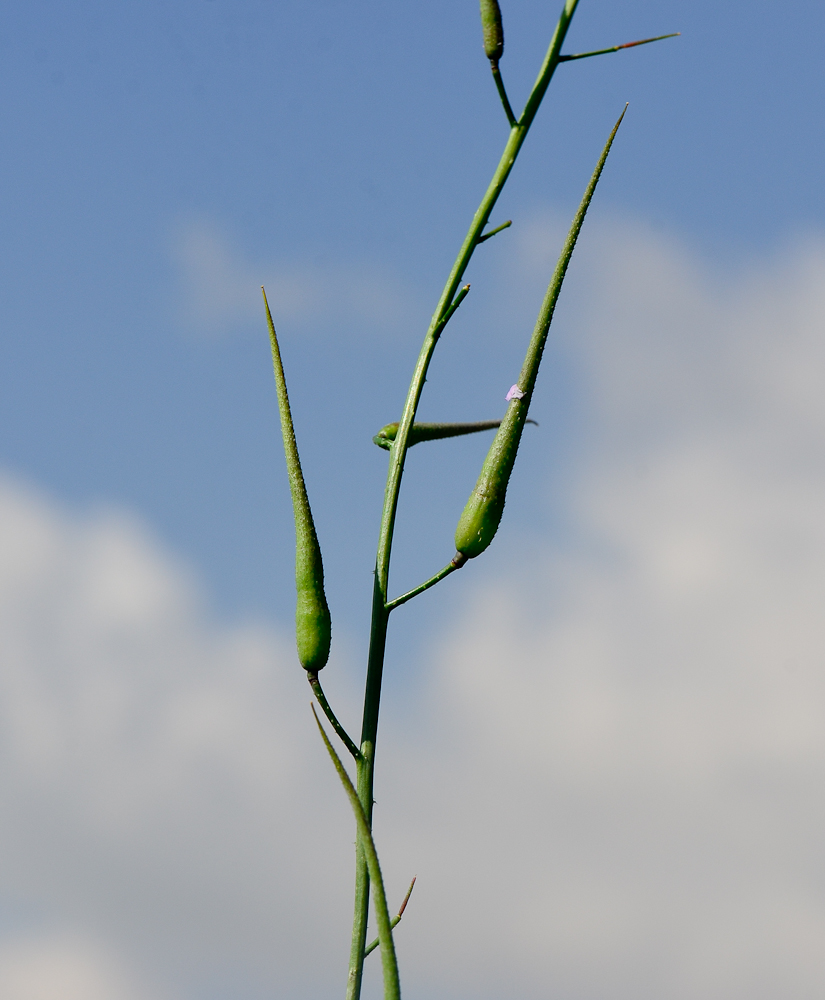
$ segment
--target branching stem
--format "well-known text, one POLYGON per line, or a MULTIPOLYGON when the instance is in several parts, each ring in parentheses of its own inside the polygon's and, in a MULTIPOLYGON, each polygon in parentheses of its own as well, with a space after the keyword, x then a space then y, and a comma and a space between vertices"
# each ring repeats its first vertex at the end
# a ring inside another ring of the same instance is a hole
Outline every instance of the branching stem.
MULTIPOLYGON (((391 449, 375 569, 370 640, 360 751, 361 759, 357 761, 357 791, 368 825, 372 822, 375 747, 376 743, 389 610, 387 600, 391 551, 401 483, 410 432, 414 421, 432 355, 466 269, 531 126, 558 63, 561 48, 579 0, 566 0, 535 83, 520 118, 512 126, 499 164, 476 212, 441 295, 418 358, 395 440, 391 449)), ((369 903, 369 882, 368 859, 360 832, 356 847, 355 910, 346 1000, 360 1000, 369 903)))

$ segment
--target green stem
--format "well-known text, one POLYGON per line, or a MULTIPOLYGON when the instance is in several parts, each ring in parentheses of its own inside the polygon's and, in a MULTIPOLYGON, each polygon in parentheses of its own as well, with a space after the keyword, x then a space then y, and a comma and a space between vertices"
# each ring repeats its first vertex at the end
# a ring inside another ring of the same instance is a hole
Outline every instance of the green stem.
POLYGON ((444 313, 435 330, 434 337, 439 337, 443 330, 470 290, 470 285, 468 284, 461 288, 456 296, 444 313))
MULTIPOLYGON (((374 757, 389 612, 386 608, 385 590, 381 590, 379 573, 375 571, 370 638, 360 753, 362 758, 356 763, 358 797, 371 828, 372 824, 374 757)), ((361 988, 368 919, 370 877, 366 858, 359 834, 356 843, 356 863, 353 929, 346 996, 348 1000, 359 1000, 361 988)))
MULTIPOLYGON (((395 442, 391 449, 375 569, 371 628, 360 752, 363 758, 357 762, 358 795, 369 824, 372 820, 375 748, 388 621, 387 596, 391 552, 400 487, 409 438, 430 362, 445 318, 453 303, 462 278, 537 112, 558 63, 561 48, 579 0, 566 0, 536 81, 519 120, 512 128, 497 168, 476 212, 441 295, 416 364, 395 442)), ((369 872, 363 845, 359 834, 356 850, 355 910, 346 1000, 359 1000, 361 987, 369 905, 369 872)))
POLYGON ((325 696, 316 671, 307 671, 307 677, 317 701, 337 734, 357 762, 361 757, 360 752, 335 715, 325 696))
MULTIPOLYGON (((379 947, 380 942, 379 938, 376 937, 370 944, 365 947, 364 952, 364 958, 368 956, 379 947)), ((401 918, 397 915, 392 918, 390 926, 393 931, 400 922, 401 918)))
POLYGON ((679 36, 682 32, 677 32, 659 36, 653 37, 607 48, 600 50, 596 50, 583 53, 565 55, 561 55, 558 61, 563 62, 586 58, 603 54, 607 54, 665 39, 679 36))
MULTIPOLYGON (((391 928, 394 929, 401 920, 412 893, 416 881, 417 875, 412 880, 402 903, 397 914, 391 921, 391 928)), ((376 937, 365 949, 364 954, 365 958, 380 945, 380 939, 376 937)))
POLYGON ((507 95, 499 69, 498 62, 491 60, 491 67, 496 86, 511 129, 517 123, 507 95))
POLYGON ((381 945, 385 1000, 400 1000, 400 987, 396 955, 392 933, 392 927, 380 865, 370 826, 356 791, 340 759, 334 749, 312 706, 317 726, 351 804, 355 817, 360 840, 373 885, 373 894, 379 941, 381 945))
POLYGON ((463 566, 467 559, 458 552, 450 563, 424 583, 390 602, 386 605, 388 612, 402 605, 414 597, 430 588, 438 583, 453 572, 463 566))
POLYGON ((512 225, 512 220, 507 220, 507 221, 494 229, 480 236, 477 240, 477 244, 481 244, 495 235, 512 225))

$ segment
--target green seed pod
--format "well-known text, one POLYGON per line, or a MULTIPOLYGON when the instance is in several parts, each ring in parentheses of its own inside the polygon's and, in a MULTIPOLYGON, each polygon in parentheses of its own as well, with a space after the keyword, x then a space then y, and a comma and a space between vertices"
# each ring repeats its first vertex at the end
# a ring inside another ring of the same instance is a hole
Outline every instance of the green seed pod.
POLYGON ((500 8, 497 0, 480 0, 480 7, 485 53, 493 64, 497 65, 503 53, 504 45, 504 38, 500 8))
POLYGON ((485 550, 492 540, 497 530, 503 513, 508 482, 513 468, 523 428, 526 421, 528 399, 513 398, 483 464, 481 473, 457 526, 455 540, 456 550, 467 558, 473 558, 485 550))
POLYGON ((331 642, 331 619, 325 596, 322 556, 316 533, 303 477, 295 438, 284 373, 274 326, 264 291, 264 298, 272 350, 274 372, 288 474, 293 505, 296 535, 296 559, 295 570, 297 597, 296 612, 296 636, 299 659, 305 670, 316 672, 325 666, 328 659, 331 642))
POLYGON ((573 221, 541 308, 518 382, 508 393, 509 408, 498 430, 482 467, 480 476, 459 520, 455 537, 456 551, 467 558, 473 558, 481 554, 489 545, 497 531, 505 505, 507 487, 514 464, 553 313, 580 230, 615 136, 624 115, 623 111, 608 140, 573 221))
MULTIPOLYGON (((498 428, 500 421, 480 421, 469 423, 433 423, 415 422, 412 427, 408 439, 408 448, 420 442, 469 434, 492 429, 498 428)), ((395 422, 385 426, 374 436, 373 443, 386 450, 390 449, 398 431, 399 423, 395 422)))

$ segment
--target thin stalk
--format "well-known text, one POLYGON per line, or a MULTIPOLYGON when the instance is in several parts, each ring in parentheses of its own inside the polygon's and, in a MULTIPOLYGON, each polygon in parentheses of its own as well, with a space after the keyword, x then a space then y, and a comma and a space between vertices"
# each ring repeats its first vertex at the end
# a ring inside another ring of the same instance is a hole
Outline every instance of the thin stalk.
MULTIPOLYGON (((401 920, 412 893, 416 880, 417 876, 414 876, 398 912, 391 922, 391 928, 394 929, 401 920)), ((366 947, 364 952, 365 958, 380 945, 380 939, 376 938, 366 947)))
POLYGON ((430 588, 438 583, 453 572, 463 566, 467 559, 458 552, 453 560, 445 567, 428 580, 422 584, 410 591, 393 600, 386 605, 387 611, 391 611, 397 607, 402 605, 414 597, 430 588))
POLYGON ((317 726, 351 804, 355 817, 360 839, 373 884, 373 894, 379 940, 381 947, 385 1000, 400 1000, 400 986, 394 942, 392 934, 392 922, 390 918, 379 860, 369 824, 356 791, 347 772, 332 745, 312 705, 317 726))
POLYGON ((434 336, 439 337, 445 327, 469 292, 471 285, 466 283, 459 291, 455 298, 446 310, 440 320, 435 329, 434 336))
POLYGON ((507 221, 494 229, 478 237, 477 244, 481 244, 503 230, 510 227, 512 224, 512 220, 507 220, 507 221))
POLYGON ((603 54, 607 54, 665 39, 679 36, 682 32, 676 32, 623 44, 603 49, 583 53, 562 55, 559 58, 558 62, 563 62, 586 58, 603 54))
POLYGON ((335 715, 325 696, 316 671, 307 671, 307 677, 317 701, 324 712, 331 725, 350 753, 357 762, 361 756, 357 747, 351 739, 335 715))
POLYGON ((506 92, 497 61, 491 61, 492 72, 499 95, 509 124, 511 128, 517 123, 513 112, 506 92))
MULTIPOLYGON (((360 751, 363 757, 357 764, 358 795, 370 826, 372 817, 375 751, 388 620, 387 597, 391 552, 400 487, 410 432, 415 417, 430 361, 446 316, 455 298, 461 280, 531 126, 558 63, 561 48, 579 0, 566 0, 537 78, 520 118, 512 128, 497 168, 477 210, 445 285, 417 360, 395 442, 391 449, 376 559, 370 639, 360 751)), ((361 987, 369 905, 369 874, 364 848, 359 835, 356 847, 355 909, 346 1000, 359 1000, 361 987)))
MULTIPOLYGON (((364 958, 368 957, 369 955, 379 947, 380 942, 379 938, 376 937, 370 944, 365 947, 364 952, 364 958)), ((397 915, 391 919, 390 926, 393 931, 400 922, 401 918, 397 915)))

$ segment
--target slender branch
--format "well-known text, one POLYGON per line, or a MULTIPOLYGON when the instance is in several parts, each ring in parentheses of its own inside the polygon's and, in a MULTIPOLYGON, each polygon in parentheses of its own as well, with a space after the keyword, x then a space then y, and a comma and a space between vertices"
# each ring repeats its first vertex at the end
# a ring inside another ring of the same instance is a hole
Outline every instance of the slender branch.
POLYGON ((316 671, 307 671, 307 677, 317 701, 337 734, 356 761, 360 760, 362 755, 335 715, 325 696, 316 671))
MULTIPOLYGON (((386 607, 392 544, 400 489, 409 438, 433 352, 462 278, 537 112, 558 63, 561 48, 579 0, 566 0, 534 86, 518 122, 512 127, 499 163, 472 221, 441 295, 416 364, 394 444, 391 449, 376 559, 368 662, 360 750, 363 758, 357 764, 358 795, 368 822, 371 826, 373 802, 374 763, 389 612, 386 607)), ((363 839, 359 833, 356 848, 355 909, 346 1000, 359 1000, 361 988, 369 903, 369 868, 363 839)))
POLYGON ((468 283, 460 289, 455 298, 447 309, 436 328, 434 336, 439 337, 445 327, 463 301, 469 292, 471 285, 468 283))
POLYGON ((575 60, 603 54, 608 54, 632 47, 638 46, 665 39, 679 36, 682 32, 677 32, 636 41, 599 50, 582 53, 565 55, 561 55, 558 61, 563 62, 575 60))
POLYGON ((497 60, 491 60, 491 67, 496 86, 509 124, 511 128, 517 124, 516 119, 511 107, 504 85, 497 60))
POLYGON ((477 240, 477 245, 482 243, 498 233, 511 226, 512 224, 512 220, 507 220, 506 222, 491 231, 479 236, 477 240))
MULTIPOLYGON (((411 883, 397 914, 391 921, 391 928, 394 929, 400 923, 405 909, 412 893, 416 880, 417 876, 412 879, 411 883)), ((364 955, 365 958, 380 945, 380 939, 376 938, 365 948, 364 955)))
POLYGON ((456 570, 463 566, 467 559, 458 552, 450 563, 424 583, 390 602, 386 605, 387 611, 391 611, 400 606, 421 593, 432 587, 456 570))
MULTIPOLYGON (((364 958, 365 958, 378 948, 380 943, 379 938, 375 938, 370 944, 365 947, 364 952, 364 958)), ((390 921, 390 926, 393 931, 400 922, 401 918, 397 915, 390 921)))
POLYGON ((352 783, 347 772, 332 745, 315 711, 311 705, 316 723, 354 812, 360 840, 365 855, 373 886, 373 896, 379 940, 381 945, 385 1000, 400 1000, 400 985, 392 929, 380 865, 370 826, 355 788, 352 783))

